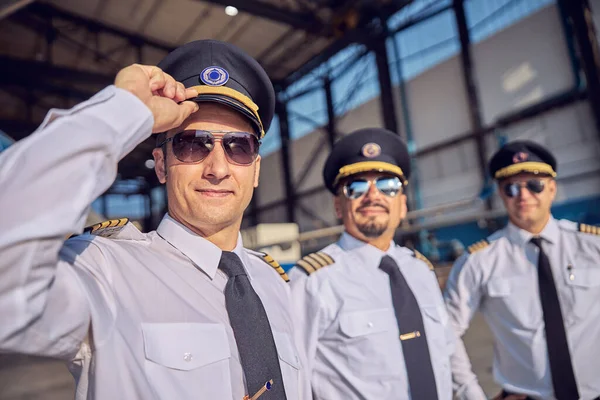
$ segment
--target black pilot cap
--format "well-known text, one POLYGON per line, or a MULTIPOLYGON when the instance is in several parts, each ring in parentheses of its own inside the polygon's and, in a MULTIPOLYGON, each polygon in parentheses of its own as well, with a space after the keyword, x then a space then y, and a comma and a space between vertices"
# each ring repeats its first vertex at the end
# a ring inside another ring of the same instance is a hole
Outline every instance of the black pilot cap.
POLYGON ((274 114, 275 96, 273 86, 267 74, 257 61, 237 47, 231 44, 214 40, 198 40, 186 44, 169 53, 157 66, 188 88, 195 88, 198 92, 198 97, 189 100, 200 102, 214 102, 226 105, 241 113, 249 119, 256 128, 258 136, 262 139, 269 128, 274 114))
POLYGON ((335 143, 333 148, 326 161, 323 172, 324 183, 333 194, 337 194, 338 185, 341 180, 349 176, 365 172, 386 172, 399 177, 404 185, 407 185, 410 174, 410 158, 407 147, 399 135, 382 128, 368 128, 355 131, 343 137, 335 143))
POLYGON ((555 177, 557 169, 557 161, 550 151, 539 144, 531 141, 514 141, 506 144, 496 152, 490 161, 489 166, 490 173, 495 179, 500 180, 522 173, 529 173, 545 175, 555 177))

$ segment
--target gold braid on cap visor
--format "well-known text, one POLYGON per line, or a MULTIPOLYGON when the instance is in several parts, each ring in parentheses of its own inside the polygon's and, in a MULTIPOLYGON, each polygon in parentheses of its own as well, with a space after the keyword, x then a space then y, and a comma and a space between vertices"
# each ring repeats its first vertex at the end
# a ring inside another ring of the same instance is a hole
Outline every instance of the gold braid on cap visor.
POLYGON ((522 172, 529 172, 535 174, 546 174, 551 176, 555 178, 557 174, 549 164, 538 162, 522 162, 505 167, 497 171, 494 176, 495 179, 500 179, 512 176, 522 172))
POLYGON ((238 101, 248 108, 251 113, 255 116, 258 121, 260 125, 260 140, 265 136, 265 133, 261 119, 258 113, 259 108, 250 98, 239 92, 233 89, 223 86, 211 86, 199 85, 190 87, 198 92, 198 95, 206 94, 217 95, 222 95, 238 101))
POLYGON ((341 179, 353 175, 364 172, 389 172, 398 176, 405 187, 408 183, 401 168, 392 164, 380 161, 365 161, 343 166, 345 167, 340 168, 338 174, 333 183, 333 187, 337 186, 341 179))

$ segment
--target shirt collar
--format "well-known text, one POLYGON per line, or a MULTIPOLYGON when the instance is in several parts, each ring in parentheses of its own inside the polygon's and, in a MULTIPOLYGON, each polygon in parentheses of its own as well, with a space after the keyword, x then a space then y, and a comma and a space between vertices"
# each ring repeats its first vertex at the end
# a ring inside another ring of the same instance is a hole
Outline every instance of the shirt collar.
POLYGON ((557 221, 551 216, 548 222, 542 231, 539 235, 535 235, 529 232, 518 227, 511 222, 509 222, 507 227, 509 236, 511 240, 521 246, 523 246, 529 242, 534 236, 539 236, 545 241, 552 243, 557 243, 559 238, 560 230, 557 221))
MULTIPOLYGON (((191 260, 196 266, 204 272, 213 280, 221 258, 222 250, 214 244, 190 230, 167 214, 166 213, 156 231, 161 237, 191 260)), ((249 259, 244 249, 240 233, 238 233, 237 244, 233 251, 240 258, 249 277, 251 277, 246 266, 249 265, 249 259)))
POLYGON ((359 259, 361 263, 369 267, 378 268, 382 258, 385 254, 390 254, 395 245, 394 241, 391 241, 389 249, 385 252, 371 245, 356 238, 344 231, 340 238, 338 244, 342 249, 346 251, 351 255, 359 259))

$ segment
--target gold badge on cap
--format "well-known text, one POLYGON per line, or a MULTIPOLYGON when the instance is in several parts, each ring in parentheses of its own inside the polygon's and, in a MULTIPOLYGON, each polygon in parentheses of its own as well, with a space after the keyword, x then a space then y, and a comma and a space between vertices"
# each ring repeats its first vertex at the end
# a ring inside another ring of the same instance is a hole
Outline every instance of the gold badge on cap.
POLYGON ((513 164, 515 164, 527 161, 529 157, 529 156, 527 153, 523 152, 519 152, 514 155, 512 160, 513 162, 513 164))
POLYGON ((363 155, 364 156, 368 158, 373 158, 379 156, 381 153, 381 147, 376 143, 372 142, 368 143, 363 146, 361 151, 363 155))

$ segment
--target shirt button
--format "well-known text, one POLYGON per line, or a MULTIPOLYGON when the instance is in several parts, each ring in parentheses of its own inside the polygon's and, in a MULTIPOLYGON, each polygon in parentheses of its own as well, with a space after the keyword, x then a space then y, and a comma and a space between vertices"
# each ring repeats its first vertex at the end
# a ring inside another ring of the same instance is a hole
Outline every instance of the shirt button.
POLYGON ((370 328, 374 327, 373 326, 373 323, 372 322, 368 322, 367 326, 370 328))
POLYGON ((192 361, 193 357, 194 356, 190 353, 184 353, 184 356, 183 357, 184 361, 188 362, 192 361))

